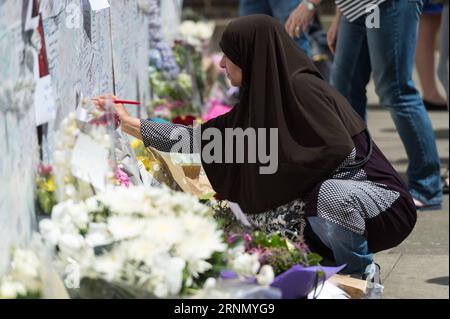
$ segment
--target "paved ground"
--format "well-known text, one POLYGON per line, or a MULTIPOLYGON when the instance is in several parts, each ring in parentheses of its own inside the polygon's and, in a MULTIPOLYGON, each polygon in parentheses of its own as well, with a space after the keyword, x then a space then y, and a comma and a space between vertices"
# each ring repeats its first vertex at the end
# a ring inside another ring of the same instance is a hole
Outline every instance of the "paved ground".
MULTIPOLYGON (((375 255, 375 261, 381 265, 381 273, 385 289, 383 298, 449 298, 449 198, 446 194, 443 207, 440 211, 419 212, 416 226, 412 234, 399 246, 390 250, 375 255)), ((407 162, 407 158, 403 148, 388 112, 382 106, 370 107, 369 116, 369 125, 374 139, 399 172, 405 175, 407 162)), ((444 112, 430 113, 437 139, 442 166, 448 168, 449 160, 449 122, 448 113, 444 112)), ((371 99, 375 103, 376 99, 372 93, 371 99)))

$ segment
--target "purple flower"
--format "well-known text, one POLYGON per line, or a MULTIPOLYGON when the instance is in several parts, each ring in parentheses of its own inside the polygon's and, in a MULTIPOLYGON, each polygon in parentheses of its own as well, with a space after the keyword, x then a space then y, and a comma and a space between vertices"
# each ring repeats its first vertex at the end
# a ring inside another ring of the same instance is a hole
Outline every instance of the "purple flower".
POLYGON ((233 234, 234 235, 229 235, 227 239, 227 243, 230 245, 235 243, 237 239, 238 236, 233 234))
POLYGON ((245 241, 247 243, 248 243, 252 241, 252 236, 250 234, 246 233, 243 235, 244 242, 245 241))
POLYGON ((302 242, 298 242, 293 245, 295 246, 297 250, 306 252, 307 253, 311 252, 310 251, 309 248, 306 243, 302 242))

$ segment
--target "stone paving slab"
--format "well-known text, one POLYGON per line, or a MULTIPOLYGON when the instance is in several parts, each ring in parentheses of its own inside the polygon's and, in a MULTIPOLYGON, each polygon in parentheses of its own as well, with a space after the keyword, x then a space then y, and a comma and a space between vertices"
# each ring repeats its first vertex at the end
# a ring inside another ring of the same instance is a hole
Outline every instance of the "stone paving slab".
POLYGON ((396 298, 407 299, 449 299, 449 255, 420 255, 406 254, 401 256, 388 276, 384 283, 385 288, 383 298, 388 299, 396 298))
MULTIPOLYGON (((419 212, 416 226, 411 235, 399 246, 375 255, 375 261, 380 264, 382 282, 385 287, 383 298, 390 299, 394 298, 409 299, 413 298, 428 299, 432 298, 449 299, 449 196, 445 195, 442 209, 437 211, 419 212)), ((369 114, 369 127, 375 141, 400 174, 406 179, 406 172, 408 160, 402 144, 394 127, 388 111, 380 106, 370 107, 369 114)), ((434 112, 429 113, 437 139, 437 144, 443 170, 448 167, 449 151, 449 120, 447 112, 434 112)))

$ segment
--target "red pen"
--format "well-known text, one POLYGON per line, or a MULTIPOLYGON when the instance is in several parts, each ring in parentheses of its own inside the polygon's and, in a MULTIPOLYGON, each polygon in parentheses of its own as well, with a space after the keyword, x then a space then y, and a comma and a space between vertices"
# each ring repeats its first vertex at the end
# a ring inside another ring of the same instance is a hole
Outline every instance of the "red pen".
POLYGON ((140 102, 136 101, 126 100, 114 100, 114 103, 117 104, 127 104, 136 105, 140 105, 140 102))
MULTIPOLYGON (((119 99, 112 101, 116 104, 125 104, 138 105, 142 104, 138 101, 126 100, 120 100, 119 99)), ((91 99, 95 101, 99 99, 91 99)))

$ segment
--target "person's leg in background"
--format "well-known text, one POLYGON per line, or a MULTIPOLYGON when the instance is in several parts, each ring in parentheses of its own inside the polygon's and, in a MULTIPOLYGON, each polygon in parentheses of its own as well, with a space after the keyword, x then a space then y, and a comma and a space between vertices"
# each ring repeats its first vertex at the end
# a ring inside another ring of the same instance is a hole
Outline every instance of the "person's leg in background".
POLYGON ((440 34, 440 57, 438 65, 438 76, 441 83, 446 90, 447 104, 449 97, 449 5, 447 2, 443 9, 441 21, 440 34))
POLYGON ((409 189, 416 202, 416 207, 424 209, 439 209, 442 202, 442 193, 440 171, 440 162, 431 121, 426 111, 419 93, 412 79, 418 27, 422 4, 421 0, 392 0, 380 4, 380 28, 367 29, 367 35, 369 51, 376 90, 382 105, 388 107, 407 153, 409 162, 407 173, 409 182, 409 189))
MULTIPOLYGON (((268 0, 272 12, 272 16, 276 18, 278 21, 284 25, 288 18, 290 14, 301 2, 301 0, 268 0)), ((309 57, 312 57, 311 46, 307 34, 303 32, 300 37, 295 40, 299 47, 302 48, 309 57)))
MULTIPOLYGON (((444 87, 446 91, 447 102, 449 98, 449 5, 447 2, 444 6, 442 14, 440 33, 440 57, 438 65, 438 76, 441 83, 444 87)), ((448 167, 444 174, 443 179, 443 189, 445 193, 449 193, 449 170, 448 167)), ((447 106, 448 109, 448 103, 447 106)))
POLYGON ((312 60, 324 79, 328 82, 330 81, 330 77, 333 59, 333 54, 328 46, 327 39, 327 33, 324 29, 320 20, 319 12, 316 12, 313 20, 307 33, 311 49, 312 60))
POLYGON ((333 253, 336 264, 336 267, 347 263, 347 265, 342 272, 343 274, 358 275, 363 275, 366 271, 367 267, 373 263, 373 255, 369 250, 366 238, 347 229, 335 223, 329 221, 320 217, 308 217, 307 220, 313 232, 318 236, 322 243, 328 247, 333 253))
POLYGON ((416 51, 416 66, 420 81, 422 90, 422 94, 425 107, 429 110, 446 110, 447 106, 447 101, 439 92, 436 79, 435 68, 435 51, 437 34, 440 26, 442 6, 438 5, 429 4, 427 0, 424 7, 423 13, 420 19, 419 28, 419 33, 416 51))
POLYGON ((355 110, 363 119, 367 121, 367 100, 366 87, 370 79, 371 68, 367 44, 364 20, 359 19, 351 24, 345 17, 341 17, 337 37, 336 50, 330 78, 331 85, 335 87, 343 96, 347 98, 350 103, 355 110))

